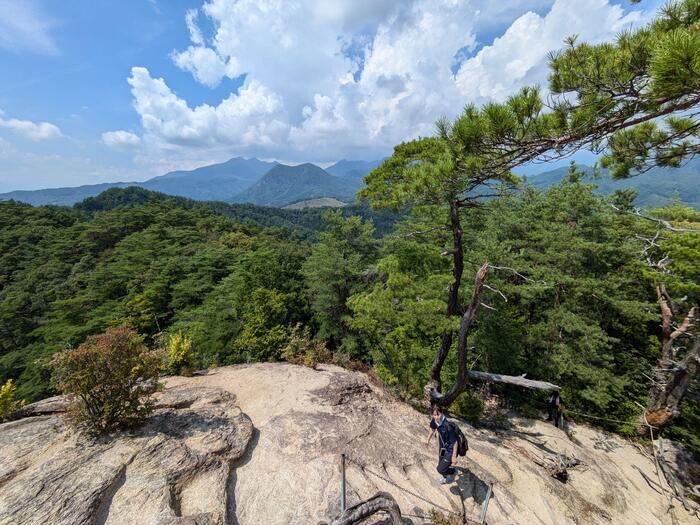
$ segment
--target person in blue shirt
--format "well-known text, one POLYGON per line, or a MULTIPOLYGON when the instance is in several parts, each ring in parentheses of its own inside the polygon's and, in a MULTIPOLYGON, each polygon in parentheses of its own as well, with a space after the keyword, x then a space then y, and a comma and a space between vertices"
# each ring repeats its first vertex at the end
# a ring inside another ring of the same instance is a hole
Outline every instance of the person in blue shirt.
POLYGON ((449 423, 442 407, 436 405, 431 408, 430 430, 427 442, 429 446, 433 434, 437 431, 438 435, 439 451, 439 459, 437 467, 437 471, 441 475, 439 482, 443 484, 451 482, 455 473, 455 469, 451 466, 457 462, 458 446, 458 436, 453 424, 449 423))

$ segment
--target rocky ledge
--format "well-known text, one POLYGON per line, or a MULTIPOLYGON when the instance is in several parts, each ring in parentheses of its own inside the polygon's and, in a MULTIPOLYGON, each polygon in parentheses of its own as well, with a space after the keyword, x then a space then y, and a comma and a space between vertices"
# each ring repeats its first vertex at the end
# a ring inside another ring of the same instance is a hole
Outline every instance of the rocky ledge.
POLYGON ((223 390, 204 387, 185 387, 166 391, 159 396, 154 412, 139 430, 114 434, 100 439, 91 439, 68 429, 61 413, 66 406, 59 397, 27 407, 25 417, 0 426, 0 524, 125 525, 148 523, 163 525, 207 525, 234 521, 230 515, 235 506, 233 473, 237 461, 242 458, 253 434, 252 421, 237 407, 235 396, 223 390))

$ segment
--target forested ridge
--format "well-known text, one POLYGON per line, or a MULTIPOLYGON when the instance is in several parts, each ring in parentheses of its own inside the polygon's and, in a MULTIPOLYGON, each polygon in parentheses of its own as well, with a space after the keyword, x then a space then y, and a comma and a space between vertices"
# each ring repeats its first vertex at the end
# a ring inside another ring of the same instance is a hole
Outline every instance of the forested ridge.
POLYGON ((359 206, 333 211, 285 210, 192 201, 134 189, 114 189, 69 209, 0 202, 0 381, 16 379, 17 395, 30 401, 51 394, 47 358, 111 327, 126 326, 142 335, 147 346, 158 347, 169 336, 188 343, 196 367, 284 359, 313 366, 318 360, 367 368, 403 399, 425 399, 478 423, 485 403, 494 399, 530 414, 543 406, 544 394, 474 380, 474 370, 529 378, 560 386, 568 417, 589 421, 625 434, 662 430, 700 452, 697 375, 700 364, 697 309, 700 302, 700 212, 679 202, 640 212, 629 189, 604 197, 595 192, 595 181, 572 165, 564 179, 544 190, 529 186, 512 173, 527 162, 561 159, 585 147, 602 154, 600 165, 615 179, 629 178, 657 166, 675 168, 700 154, 699 1, 686 0, 668 4, 648 26, 621 33, 615 42, 591 45, 571 39, 550 57, 549 93, 545 101, 537 86, 523 88, 504 102, 468 107, 454 120, 438 119, 435 134, 403 143, 364 179, 359 206))

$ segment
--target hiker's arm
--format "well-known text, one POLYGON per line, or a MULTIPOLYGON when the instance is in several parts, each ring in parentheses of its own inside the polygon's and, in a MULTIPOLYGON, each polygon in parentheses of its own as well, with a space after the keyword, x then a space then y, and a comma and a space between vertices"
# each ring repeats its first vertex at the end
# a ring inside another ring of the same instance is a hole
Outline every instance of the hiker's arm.
POLYGON ((436 429, 430 428, 429 435, 428 434, 427 444, 429 445, 431 439, 436 429))

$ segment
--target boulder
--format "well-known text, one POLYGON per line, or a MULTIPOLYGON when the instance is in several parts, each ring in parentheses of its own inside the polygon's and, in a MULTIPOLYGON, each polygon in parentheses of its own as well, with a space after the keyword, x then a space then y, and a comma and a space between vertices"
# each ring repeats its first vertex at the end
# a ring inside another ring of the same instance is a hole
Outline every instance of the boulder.
POLYGON ((155 524, 162 525, 200 525, 231 523, 230 510, 234 504, 230 481, 236 462, 242 458, 253 433, 251 421, 235 404, 235 396, 223 390, 203 387, 185 387, 166 391, 160 395, 153 413, 140 428, 93 439, 69 430, 59 409, 61 400, 53 399, 24 412, 29 415, 40 414, 0 425, 0 524, 113 525, 155 524))

